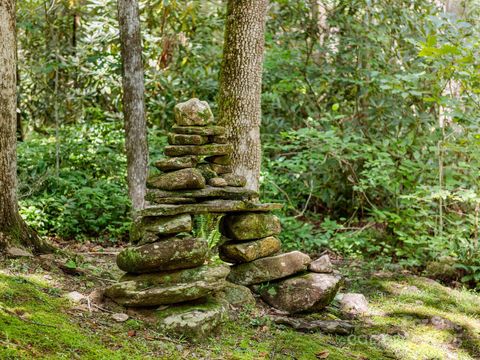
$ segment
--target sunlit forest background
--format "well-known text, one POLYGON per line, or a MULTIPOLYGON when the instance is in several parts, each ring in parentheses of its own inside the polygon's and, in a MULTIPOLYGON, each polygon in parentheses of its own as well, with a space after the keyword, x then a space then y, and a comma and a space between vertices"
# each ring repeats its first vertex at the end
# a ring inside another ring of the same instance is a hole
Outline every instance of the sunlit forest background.
MULTIPOLYGON (((315 14, 307 0, 273 0, 268 13, 262 99, 262 139, 263 145, 262 200, 282 202, 283 243, 286 248, 317 252, 328 249, 340 256, 356 257, 417 267, 439 258, 450 259, 462 274, 462 282, 475 287, 480 279, 479 222, 480 112, 479 22, 480 4, 468 0, 461 17, 447 12, 430 0, 380 0, 326 1, 326 13, 315 14)), ((92 240, 104 244, 127 241, 130 223, 121 99, 121 63, 115 0, 77 0, 47 1, 18 1, 18 69, 20 142, 18 167, 22 216, 42 235, 76 241, 92 240)), ((223 40, 225 3, 219 0, 199 1, 140 0, 150 155, 153 161, 161 154, 175 103, 194 97, 208 101, 215 112, 223 40)))

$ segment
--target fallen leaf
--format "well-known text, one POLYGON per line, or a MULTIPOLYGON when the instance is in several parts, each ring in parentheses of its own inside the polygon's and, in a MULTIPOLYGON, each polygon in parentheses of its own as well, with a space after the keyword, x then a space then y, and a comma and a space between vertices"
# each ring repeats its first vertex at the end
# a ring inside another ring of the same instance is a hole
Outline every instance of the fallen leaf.
POLYGON ((136 336, 136 331, 134 330, 129 330, 127 334, 128 334, 129 337, 133 337, 136 336))
POLYGON ((320 359, 325 359, 329 357, 329 351, 325 350, 318 352, 316 355, 317 358, 320 359))

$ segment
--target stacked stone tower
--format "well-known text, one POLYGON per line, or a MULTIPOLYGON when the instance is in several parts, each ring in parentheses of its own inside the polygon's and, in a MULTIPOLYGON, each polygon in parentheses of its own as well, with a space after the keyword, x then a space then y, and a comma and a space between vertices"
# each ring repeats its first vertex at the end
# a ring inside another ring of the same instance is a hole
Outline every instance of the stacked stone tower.
POLYGON ((199 335, 207 333, 221 321, 225 307, 211 295, 224 288, 228 281, 241 285, 249 286, 271 305, 290 312, 319 309, 331 301, 339 286, 339 277, 328 274, 306 273, 311 260, 307 255, 297 251, 281 254, 281 243, 277 237, 281 231, 280 222, 270 211, 281 209, 281 204, 263 204, 258 202, 258 193, 245 188, 246 179, 232 173, 231 161, 232 145, 227 142, 224 127, 214 125, 213 116, 208 104, 197 99, 192 99, 175 107, 175 124, 168 136, 169 145, 165 149, 166 158, 157 161, 155 165, 162 173, 149 178, 146 199, 149 205, 137 214, 131 233, 131 239, 135 246, 124 250, 117 256, 117 265, 127 273, 117 283, 107 289, 106 294, 116 302, 128 307, 157 307, 161 305, 172 305, 169 309, 159 312, 159 324, 164 330, 185 334, 193 330, 199 335), (234 266, 209 264, 210 255, 207 240, 192 236, 194 216, 208 213, 226 214, 222 219, 220 228, 224 242, 219 248, 220 258, 234 266), (200 326, 192 325, 200 320, 200 326))

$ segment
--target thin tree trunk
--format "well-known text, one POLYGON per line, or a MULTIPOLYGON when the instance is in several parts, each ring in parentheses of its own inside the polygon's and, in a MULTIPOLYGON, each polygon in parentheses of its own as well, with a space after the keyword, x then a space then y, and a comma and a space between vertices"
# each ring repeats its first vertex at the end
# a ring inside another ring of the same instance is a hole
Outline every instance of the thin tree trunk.
POLYGON ((260 126, 261 122, 261 94, 265 23, 268 0, 229 0, 227 4, 227 14, 222 66, 218 101, 219 109, 219 122, 227 127, 227 138, 234 146, 234 152, 232 157, 234 172, 247 178, 247 187, 258 191, 261 160, 260 126))
POLYGON ((118 8, 122 58, 123 64, 123 109, 125 121, 127 163, 129 195, 134 210, 142 209, 145 203, 144 198, 146 190, 146 181, 148 160, 147 128, 145 115, 144 94, 144 81, 139 13, 137 0, 118 0, 118 8))
POLYGON ((11 247, 20 246, 27 247, 39 252, 48 250, 51 248, 28 228, 19 215, 16 191, 17 186, 16 173, 16 130, 17 126, 16 105, 16 69, 15 0, 1 0, 0 5, 0 64, 0 119, 0 250, 4 251, 11 247))

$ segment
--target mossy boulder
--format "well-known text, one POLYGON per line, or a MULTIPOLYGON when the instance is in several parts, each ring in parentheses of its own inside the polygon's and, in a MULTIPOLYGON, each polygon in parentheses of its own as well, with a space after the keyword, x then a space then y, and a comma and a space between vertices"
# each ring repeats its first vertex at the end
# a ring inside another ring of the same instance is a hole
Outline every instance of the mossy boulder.
POLYGON ((156 306, 160 305, 171 304, 195 300, 204 297, 213 291, 220 291, 228 283, 224 280, 230 271, 227 266, 222 265, 218 266, 203 266, 196 268, 169 272, 155 273, 136 275, 127 274, 121 278, 119 283, 113 285, 106 289, 106 295, 118 303, 125 306, 134 307, 156 306))
POLYGON ((198 127, 199 126, 182 126, 174 125, 172 128, 172 132, 179 134, 208 136, 223 135, 226 130, 224 126, 214 126, 214 125, 198 127))
POLYGON ((157 325, 159 330, 167 334, 192 339, 201 339, 211 336, 219 325, 228 318, 227 304, 212 297, 207 297, 203 302, 187 303, 171 307, 157 312, 157 325))
POLYGON ((207 181, 207 184, 214 187, 227 187, 228 184, 227 183, 223 178, 219 177, 213 177, 207 181))
POLYGON ((202 174, 198 169, 188 168, 189 169, 184 169, 166 173, 152 176, 148 179, 147 184, 150 188, 155 188, 165 190, 199 189, 205 188, 206 184, 205 179, 202 174))
POLYGON ((161 159, 157 160, 154 164, 155 167, 164 172, 166 172, 188 168, 194 168, 198 162, 198 158, 194 156, 184 156, 182 157, 173 157, 161 159))
POLYGON ((225 301, 232 306, 237 308, 239 307, 243 307, 248 305, 253 306, 256 302, 254 297, 251 291, 248 287, 232 283, 227 281, 223 289, 215 292, 214 295, 215 298, 220 300, 225 301))
POLYGON ((232 164, 232 160, 231 155, 225 155, 221 156, 210 156, 205 158, 205 161, 216 164, 225 165, 230 165, 232 164))
POLYGON ((210 164, 206 163, 202 163, 198 165, 197 164, 197 168, 201 173, 202 175, 206 180, 207 181, 218 176, 216 172, 210 167, 210 164))
POLYGON ((262 299, 270 305, 280 310, 294 313, 308 311, 317 311, 326 307, 334 298, 341 284, 341 276, 331 274, 309 273, 299 276, 293 277, 264 285, 256 286, 255 290, 261 295, 262 299))
POLYGON ((171 145, 201 145, 205 144, 209 142, 209 140, 207 136, 197 135, 191 135, 181 134, 169 133, 168 136, 168 143, 171 145))
POLYGON ((198 100, 197 98, 193 98, 185 102, 177 104, 174 109, 175 119, 175 123, 180 126, 204 126, 209 124, 213 122, 213 115, 211 110, 207 102, 198 100))
POLYGON ((232 266, 231 271, 227 279, 231 282, 238 284, 247 286, 275 280, 287 277, 296 273, 302 272, 306 270, 311 260, 309 256, 298 251, 294 251, 270 257, 261 258, 248 263, 232 266))
POLYGON ((180 215, 164 217, 139 217, 133 222, 130 234, 130 240, 135 243, 145 243, 157 241, 159 236, 176 234, 182 232, 190 232, 192 229, 192 217, 188 214, 180 214, 180 215))
POLYGON ((156 242, 136 247, 131 247, 124 250, 117 255, 117 265, 121 270, 132 273, 143 273, 181 269, 197 267, 203 264, 207 258, 208 250, 208 244, 206 240, 199 238, 177 238, 173 237, 166 240, 156 242))
POLYGON ((210 142, 215 143, 221 144, 225 144, 228 143, 228 140, 226 136, 224 135, 218 135, 210 137, 210 142))
POLYGON ((248 262, 277 253, 281 248, 281 243, 279 239, 272 236, 252 241, 239 243, 229 242, 222 244, 219 249, 219 254, 221 259, 227 262, 234 263, 241 263, 248 262))
POLYGON ((224 235, 228 238, 239 241, 259 239, 280 234, 281 230, 280 220, 274 214, 256 213, 242 213, 240 214, 230 214, 225 216, 222 220, 220 229, 223 235, 224 235))
POLYGON ((233 153, 233 146, 230 144, 208 144, 204 145, 170 145, 165 147, 164 150, 165 155, 170 156, 180 156, 193 155, 200 156, 223 155, 227 155, 233 153))

